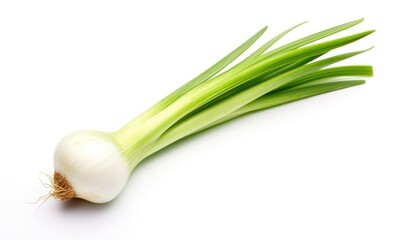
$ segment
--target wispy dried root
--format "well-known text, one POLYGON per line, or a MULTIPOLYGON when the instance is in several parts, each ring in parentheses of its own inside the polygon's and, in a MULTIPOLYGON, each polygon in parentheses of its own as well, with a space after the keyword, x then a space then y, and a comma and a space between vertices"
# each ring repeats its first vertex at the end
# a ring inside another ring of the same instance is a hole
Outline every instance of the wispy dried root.
POLYGON ((76 193, 74 191, 72 187, 69 183, 62 175, 57 172, 55 172, 53 176, 53 182, 52 180, 53 189, 52 194, 51 192, 52 197, 62 201, 66 201, 76 197, 76 193))
POLYGON ((60 173, 56 172, 53 175, 49 174, 45 174, 49 182, 45 183, 41 180, 42 184, 47 188, 51 189, 49 193, 45 196, 43 197, 50 197, 50 196, 61 201, 66 201, 71 200, 71 199, 76 197, 76 192, 75 194, 74 190, 67 180, 66 180, 60 173))

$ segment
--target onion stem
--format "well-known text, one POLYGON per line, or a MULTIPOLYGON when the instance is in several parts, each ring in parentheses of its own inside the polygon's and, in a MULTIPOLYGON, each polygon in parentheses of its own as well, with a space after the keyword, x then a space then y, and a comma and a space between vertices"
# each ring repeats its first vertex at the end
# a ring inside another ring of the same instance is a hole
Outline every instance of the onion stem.
POLYGON ((93 131, 79 131, 68 135, 59 142, 54 155, 55 174, 52 183, 54 189, 51 195, 61 200, 67 200, 73 198, 82 198, 95 203, 107 202, 115 198, 123 189, 133 169, 145 158, 173 143, 194 134, 246 114, 321 94, 363 84, 365 80, 356 80, 357 77, 368 77, 373 75, 372 67, 365 65, 351 65, 332 67, 332 65, 370 50, 357 51, 326 57, 331 51, 359 40, 371 34, 373 30, 366 31, 317 43, 318 41, 359 24, 364 19, 358 19, 313 34, 271 50, 273 45, 291 31, 305 23, 301 23, 286 30, 268 41, 232 67, 227 67, 236 60, 260 38, 268 27, 264 27, 211 67, 163 99, 115 132, 109 133, 93 131))

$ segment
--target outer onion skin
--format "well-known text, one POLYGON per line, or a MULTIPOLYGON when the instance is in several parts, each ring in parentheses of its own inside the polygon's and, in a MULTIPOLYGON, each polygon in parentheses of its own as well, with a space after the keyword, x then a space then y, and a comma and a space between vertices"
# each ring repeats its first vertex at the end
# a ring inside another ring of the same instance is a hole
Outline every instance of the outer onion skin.
POLYGON ((77 131, 66 136, 57 145, 54 155, 54 167, 55 173, 62 175, 74 190, 75 197, 84 199, 96 203, 104 203, 112 200, 119 194, 124 187, 129 177, 130 172, 127 159, 123 157, 120 148, 115 144, 110 136, 106 133, 91 131, 77 131))

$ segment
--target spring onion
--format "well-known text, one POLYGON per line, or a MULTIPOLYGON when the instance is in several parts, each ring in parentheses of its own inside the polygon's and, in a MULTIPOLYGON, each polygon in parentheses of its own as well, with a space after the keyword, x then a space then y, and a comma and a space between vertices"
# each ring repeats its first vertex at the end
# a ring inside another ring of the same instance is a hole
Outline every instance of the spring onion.
POLYGON ((361 23, 364 19, 359 19, 308 36, 271 50, 270 49, 279 39, 302 24, 297 25, 279 34, 230 68, 228 66, 251 46, 267 30, 266 26, 211 67, 163 99, 117 131, 108 133, 96 131, 82 130, 69 134, 58 143, 54 155, 54 173, 51 179, 52 190, 49 195, 60 200, 68 200, 74 198, 80 198, 96 203, 104 203, 112 200, 121 192, 134 168, 144 159, 167 146, 183 138, 233 119, 245 114, 328 92, 363 84, 365 80, 356 80, 355 77, 365 77, 372 76, 372 66, 363 65, 330 66, 334 64, 362 53, 368 50, 350 52, 328 57, 324 57, 328 52, 356 41, 372 33, 372 30, 321 42, 317 41, 361 23))

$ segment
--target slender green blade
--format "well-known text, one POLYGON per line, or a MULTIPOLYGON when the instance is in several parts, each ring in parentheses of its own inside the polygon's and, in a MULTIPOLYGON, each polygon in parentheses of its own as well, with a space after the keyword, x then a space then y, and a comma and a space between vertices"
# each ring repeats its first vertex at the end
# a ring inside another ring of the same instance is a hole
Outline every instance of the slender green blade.
POLYGON ((321 80, 329 78, 340 77, 350 77, 357 76, 368 77, 373 76, 373 71, 372 66, 366 65, 354 65, 350 66, 342 66, 330 68, 322 69, 318 71, 303 77, 289 84, 283 86, 275 90, 274 92, 281 91, 287 89, 306 86, 308 84, 315 84, 315 80, 321 80))
POLYGON ((183 93, 188 91, 194 87, 205 81, 209 79, 215 75, 231 63, 237 58, 259 39, 267 29, 268 27, 266 26, 246 41, 240 46, 234 50, 215 64, 205 71, 196 77, 174 92, 175 95, 182 95, 183 93))
POLYGON ((261 55, 278 41, 287 34, 298 27, 308 22, 303 22, 301 23, 296 25, 282 32, 267 42, 258 49, 251 54, 241 62, 238 64, 242 64, 245 63, 254 58, 261 55))
POLYGON ((364 84, 366 82, 363 80, 351 80, 347 81, 342 81, 322 83, 317 84, 298 88, 286 90, 266 95, 250 103, 228 115, 218 121, 213 123, 206 127, 207 128, 211 127, 248 113, 265 109, 291 102, 302 99, 312 96, 346 88, 358 85, 364 84))
POLYGON ((356 20, 343 24, 330 28, 297 40, 283 46, 275 49, 267 53, 267 55, 272 56, 286 52, 290 50, 296 49, 300 47, 304 46, 308 44, 319 40, 334 34, 352 27, 360 23, 365 19, 362 18, 357 20, 356 20))
POLYGON ((136 119, 133 121, 141 122, 153 116, 179 98, 184 94, 193 88, 197 86, 215 75, 241 55, 244 52, 254 43, 260 38, 267 29, 267 25, 259 31, 238 47, 219 61, 199 75, 179 88, 175 91, 160 101, 149 109, 143 113, 136 119))

